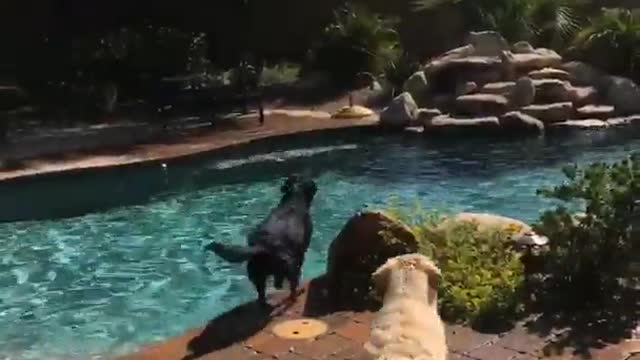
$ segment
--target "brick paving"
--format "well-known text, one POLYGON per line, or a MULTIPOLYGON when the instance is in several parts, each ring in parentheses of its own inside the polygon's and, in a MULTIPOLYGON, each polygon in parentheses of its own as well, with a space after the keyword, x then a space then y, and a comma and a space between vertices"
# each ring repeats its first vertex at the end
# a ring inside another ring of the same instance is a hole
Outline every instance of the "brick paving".
MULTIPOLYGON (((326 296, 323 278, 318 278, 306 285, 305 290, 294 304, 286 304, 286 292, 272 293, 269 302, 276 305, 268 314, 254 303, 245 304, 213 320, 204 328, 191 331, 162 343, 150 346, 119 360, 188 360, 192 359, 217 360, 245 359, 252 360, 280 359, 289 360, 359 360, 372 359, 363 349, 363 344, 368 340, 370 322, 376 312, 369 310, 354 311, 350 310, 332 311, 329 306, 331 302, 326 296), (311 340, 289 340, 276 337, 271 330, 274 325, 284 320, 301 318, 302 317, 318 318, 329 324, 329 331, 311 340)), ((509 331, 499 334, 481 334, 467 327, 456 325, 447 325, 447 339, 450 352, 449 360, 574 360, 581 359, 604 360, 640 360, 640 341, 628 340, 591 350, 585 355, 576 355, 572 347, 561 348, 552 341, 558 336, 553 333, 545 337, 529 333, 525 326, 519 324, 509 331)))

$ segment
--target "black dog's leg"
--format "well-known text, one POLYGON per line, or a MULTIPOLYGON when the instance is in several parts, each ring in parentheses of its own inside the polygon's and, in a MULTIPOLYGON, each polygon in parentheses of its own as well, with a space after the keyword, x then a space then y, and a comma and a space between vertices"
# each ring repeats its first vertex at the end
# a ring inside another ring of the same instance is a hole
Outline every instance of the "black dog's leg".
POLYGON ((268 304, 266 300, 266 288, 267 274, 264 270, 263 265, 256 258, 252 258, 247 264, 248 277, 255 287, 258 294, 258 301, 262 306, 267 306, 268 304))
POLYGON ((287 279, 289 283, 290 287, 290 294, 289 299, 292 301, 296 299, 298 294, 298 292, 297 294, 299 284, 300 270, 298 269, 295 271, 293 271, 288 274, 287 279))
POLYGON ((261 281, 255 282, 254 285, 255 286, 258 293, 258 301, 261 305, 265 306, 269 305, 268 304, 266 300, 266 277, 264 277, 261 281))

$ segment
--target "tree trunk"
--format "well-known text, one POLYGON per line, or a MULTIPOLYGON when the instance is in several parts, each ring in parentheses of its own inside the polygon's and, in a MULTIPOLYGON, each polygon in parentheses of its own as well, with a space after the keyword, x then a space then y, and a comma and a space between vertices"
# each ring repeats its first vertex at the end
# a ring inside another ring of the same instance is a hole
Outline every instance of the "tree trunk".
POLYGON ((9 119, 8 114, 5 112, 1 112, 0 115, 0 144, 4 144, 8 141, 9 119))

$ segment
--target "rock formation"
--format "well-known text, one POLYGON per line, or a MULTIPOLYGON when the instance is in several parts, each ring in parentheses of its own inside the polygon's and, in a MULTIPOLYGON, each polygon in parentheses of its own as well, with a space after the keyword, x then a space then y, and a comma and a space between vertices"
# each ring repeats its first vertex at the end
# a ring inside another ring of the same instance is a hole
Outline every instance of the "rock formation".
MULTIPOLYGON (((416 97, 417 105, 430 107, 429 111, 421 116, 405 116, 403 120, 380 122, 400 126, 415 126, 416 121, 424 126, 425 133, 452 132, 453 127, 462 130, 492 130, 508 132, 540 133, 546 129, 587 129, 626 125, 637 122, 640 111, 640 87, 631 80, 623 77, 609 76, 587 64, 575 61, 564 63, 562 57, 554 51, 546 48, 533 48, 528 42, 520 42, 510 45, 496 31, 470 32, 467 38, 467 44, 447 52, 425 64, 421 72, 413 75, 405 88, 416 97)), ((395 99, 390 108, 398 108, 399 99, 395 99)), ((420 112, 407 110, 399 112, 415 114, 420 112)))

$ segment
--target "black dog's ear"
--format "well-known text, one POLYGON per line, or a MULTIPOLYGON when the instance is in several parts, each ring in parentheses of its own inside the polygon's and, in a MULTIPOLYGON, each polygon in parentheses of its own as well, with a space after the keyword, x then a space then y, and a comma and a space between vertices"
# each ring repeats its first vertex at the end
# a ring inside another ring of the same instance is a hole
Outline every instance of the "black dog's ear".
POLYGON ((291 175, 286 178, 286 179, 284 183, 281 187, 281 192, 285 194, 291 192, 292 189, 294 184, 298 181, 298 176, 296 175, 291 175))
POLYGON ((307 187, 308 187, 308 191, 311 196, 315 195, 317 193, 318 189, 317 184, 313 181, 309 181, 307 187))
POLYGON ((303 185, 303 190, 304 196, 307 202, 310 204, 316 194, 318 189, 316 184, 314 181, 310 180, 305 182, 303 185))

